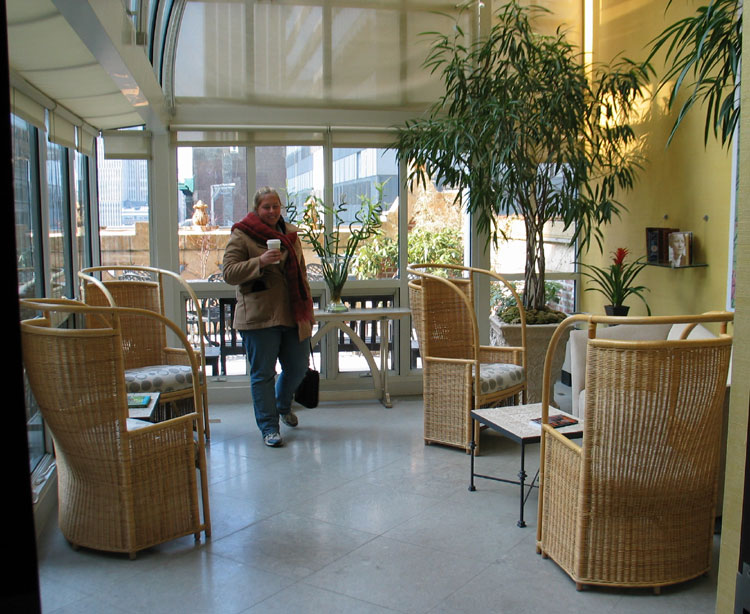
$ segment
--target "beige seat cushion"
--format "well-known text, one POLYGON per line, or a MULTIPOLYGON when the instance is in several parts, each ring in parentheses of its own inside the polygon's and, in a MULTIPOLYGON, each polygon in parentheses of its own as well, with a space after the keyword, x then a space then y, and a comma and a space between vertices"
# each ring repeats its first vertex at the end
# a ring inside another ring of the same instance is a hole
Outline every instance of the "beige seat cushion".
POLYGON ((519 365, 502 363, 480 364, 480 392, 483 394, 490 394, 504 390, 518 385, 524 382, 525 375, 523 367, 519 365))
POLYGON ((182 390, 192 387, 192 374, 191 367, 187 365, 156 365, 134 369, 125 370, 126 391, 131 393, 144 392, 157 392, 164 393, 182 390))

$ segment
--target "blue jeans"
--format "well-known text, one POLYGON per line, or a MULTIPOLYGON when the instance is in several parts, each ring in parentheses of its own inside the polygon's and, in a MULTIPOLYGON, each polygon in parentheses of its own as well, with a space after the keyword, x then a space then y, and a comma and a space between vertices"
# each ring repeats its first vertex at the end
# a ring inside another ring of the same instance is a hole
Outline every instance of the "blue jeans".
POLYGON ((308 366, 310 346, 310 339, 299 340, 297 327, 276 326, 268 328, 240 331, 250 366, 251 391, 257 425, 263 435, 279 432, 279 414, 289 414, 294 393, 305 375, 308 366), (282 371, 274 386, 277 358, 281 365, 282 371))

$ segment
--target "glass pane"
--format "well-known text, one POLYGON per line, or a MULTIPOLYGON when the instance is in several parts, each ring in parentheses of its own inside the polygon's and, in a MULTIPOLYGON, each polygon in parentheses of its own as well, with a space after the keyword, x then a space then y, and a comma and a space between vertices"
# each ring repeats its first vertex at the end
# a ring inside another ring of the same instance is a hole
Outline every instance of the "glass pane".
POLYGON ((69 224, 69 196, 67 173, 67 148, 53 143, 47 143, 47 173, 49 224, 49 236, 51 297, 72 296, 70 274, 71 268, 69 254, 70 245, 69 224))
POLYGON ((14 201, 19 297, 43 297, 43 287, 41 271, 41 258, 38 250, 39 206, 37 131, 31 124, 15 116, 11 116, 13 135, 12 141, 13 157, 14 201))
MULTIPOLYGON (((426 186, 416 186, 407 192, 409 228, 408 237, 408 263, 414 264, 426 263, 462 265, 464 260, 464 215, 460 206, 455 201, 457 190, 428 179, 426 186)), ((439 271, 431 271, 437 275, 439 271)))
POLYGON ((79 152, 75 152, 75 163, 74 172, 75 182, 74 186, 75 194, 75 229, 76 239, 77 261, 80 268, 91 266, 91 256, 90 243, 87 238, 90 234, 90 209, 89 186, 88 157, 79 152))
MULTIPOLYGON (((523 275, 526 261, 526 234, 523 218, 516 216, 499 216, 498 227, 504 230, 505 238, 498 236, 498 244, 491 247, 491 257, 492 269, 501 274, 516 274, 523 275)), ((564 229, 562 222, 547 222, 544 229, 545 242, 544 246, 546 273, 575 273, 576 250, 570 243, 573 233, 573 228, 564 229)), ((548 307, 570 313, 575 312, 575 282, 571 279, 552 279, 548 276, 545 284, 548 307)), ((498 295, 494 296, 491 308, 492 313, 501 312, 507 305, 508 297, 503 298, 498 295)), ((520 281, 516 284, 518 292, 522 292, 524 282, 520 281)))
POLYGON ((222 260, 232 224, 246 215, 248 207, 247 168, 247 150, 243 147, 178 147, 178 237, 181 275, 187 279, 211 280, 220 277, 222 260))
MULTIPOLYGON (((427 54, 426 38, 419 33, 433 31, 448 32, 455 24, 456 2, 448 0, 433 0, 423 3, 389 0, 373 3, 333 3, 315 0, 300 2, 254 2, 230 0, 191 0, 185 4, 175 58, 175 95, 179 97, 248 100, 262 104, 338 103, 386 107, 410 105, 415 102, 429 103, 442 92, 438 78, 422 66, 427 54)), ((465 11, 460 25, 468 30, 472 11, 465 11)))
POLYGON ((356 215, 362 205, 362 197, 376 202, 378 198, 377 184, 383 184, 383 205, 381 217, 383 224, 378 234, 356 246, 357 257, 350 273, 358 279, 391 278, 398 277, 398 212, 399 208, 398 193, 399 180, 397 163, 394 151, 376 148, 334 148, 333 153, 333 182, 334 202, 337 206, 343 202, 347 206, 340 212, 342 236, 342 243, 346 241, 349 235, 346 230, 350 223, 354 222, 356 227, 356 215))
POLYGON ((400 55, 402 48, 400 44, 400 15, 397 11, 356 8, 333 8, 332 13, 332 39, 335 43, 332 49, 332 96, 338 100, 376 100, 383 103, 397 103, 401 101, 401 69, 400 55))
MULTIPOLYGON (((14 194, 14 208, 15 218, 19 297, 43 297, 43 289, 39 253, 37 245, 40 209, 39 204, 37 130, 30 123, 11 115, 14 194)), ((43 422, 39 410, 24 375, 25 408, 29 454, 29 467, 32 472, 46 452, 43 422)), ((34 317, 34 313, 21 313, 21 318, 34 317)))
POLYGON ((102 265, 135 265, 146 266, 150 265, 149 216, 148 170, 148 160, 104 160, 102 140, 97 141, 97 169, 98 175, 100 254, 102 265))
MULTIPOLYGON (((408 239, 408 264, 421 264, 428 263, 464 265, 464 215, 461 208, 455 201, 457 190, 428 178, 426 186, 416 185, 407 192, 407 199, 409 226, 408 239)), ((410 341, 410 367, 414 369, 422 367, 415 329, 411 328, 410 341)), ((442 274, 438 269, 430 269, 429 273, 442 274)))
MULTIPOLYGON (((271 147, 255 147, 256 181, 257 187, 268 185, 277 189, 284 199, 284 191, 288 196, 288 200, 301 210, 308 197, 312 195, 322 198, 324 191, 324 159, 322 146, 269 146, 271 147)), ((321 280, 319 259, 308 242, 301 236, 303 251, 310 281, 321 280)), ((291 215, 288 210, 285 219, 290 220, 291 215)), ((252 201, 253 194, 248 200, 252 201)), ((253 207, 252 202, 248 206, 253 207)))

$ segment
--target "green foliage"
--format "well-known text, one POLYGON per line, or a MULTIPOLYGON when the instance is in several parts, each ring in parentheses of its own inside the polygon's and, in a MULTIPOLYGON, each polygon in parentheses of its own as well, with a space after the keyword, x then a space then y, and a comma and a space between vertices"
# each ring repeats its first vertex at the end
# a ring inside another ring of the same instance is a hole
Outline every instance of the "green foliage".
POLYGON ((411 187, 434 179, 457 188, 457 202, 470 193, 466 207, 476 217, 479 230, 495 241, 503 232, 496 222, 499 215, 516 214, 524 217, 527 240, 524 305, 528 309, 544 305, 544 223, 555 219, 574 230, 571 244, 577 243, 580 249, 588 248, 593 237, 601 248, 602 226, 618 216, 622 208, 615 194, 633 186, 641 159, 635 151, 636 135, 626 119, 648 78, 648 67, 621 58, 613 67, 593 66, 590 77, 585 73, 580 52, 567 41, 561 29, 553 36, 542 36, 534 30, 533 19, 546 9, 523 6, 514 0, 499 9, 489 35, 474 41, 456 24, 451 35, 430 33, 434 38, 424 66, 441 75, 446 90, 426 118, 410 121, 400 128, 394 145, 399 159, 411 162, 407 181, 411 187))
POLYGON ((358 251, 357 256, 352 266, 353 272, 361 279, 373 279, 381 277, 384 271, 395 270, 398 266, 398 242, 390 237, 380 236, 361 246, 358 251))
MULTIPOLYGON (((510 291, 503 283, 492 283, 490 289, 491 313, 508 323, 520 323, 520 316, 515 299, 510 291)), ((527 323, 532 324, 538 324, 558 322, 565 318, 565 313, 550 309, 547 305, 557 300, 563 284, 555 281, 546 281, 545 286, 545 308, 540 310, 528 310, 526 315, 527 323)), ((512 282, 519 294, 523 294, 523 282, 512 282)))
POLYGON ((360 208, 355 214, 355 221, 348 224, 348 233, 342 232, 343 214, 347 207, 345 200, 334 207, 326 206, 321 199, 311 195, 299 209, 290 196, 287 208, 291 222, 300 227, 298 235, 309 242, 316 254, 320 258, 324 279, 334 294, 342 288, 347 278, 349 267, 356 254, 359 244, 380 233, 381 224, 383 184, 376 184, 378 196, 377 201, 365 196, 360 196, 360 208), (334 224, 332 230, 326 232, 324 221, 325 214, 332 216, 334 224), (348 234, 347 240, 343 243, 343 234, 348 234))
MULTIPOLYGON (((408 233, 408 259, 409 263, 463 264, 463 253, 461 243, 461 235, 458 229, 447 228, 436 231, 430 231, 422 228, 418 228, 408 233)), ((393 239, 381 236, 376 238, 360 247, 357 252, 357 257, 352 266, 353 271, 361 278, 369 279, 381 277, 384 271, 394 270, 398 269, 398 243, 393 239)), ((441 271, 435 271, 435 274, 446 274, 441 271)))
MULTIPOLYGON (((651 42, 652 49, 648 62, 663 48, 666 52, 667 71, 660 81, 660 87, 671 85, 669 104, 670 110, 676 104, 678 95, 683 89, 688 91, 687 97, 681 105, 668 139, 671 142, 679 126, 690 109, 698 102, 707 106, 703 141, 707 143, 711 131, 724 144, 730 143, 740 116, 740 107, 738 101, 740 82, 739 75, 742 50, 742 0, 710 0, 708 4, 698 7, 695 13, 670 25, 651 42)), ((669 0, 668 7, 673 3, 669 0)))

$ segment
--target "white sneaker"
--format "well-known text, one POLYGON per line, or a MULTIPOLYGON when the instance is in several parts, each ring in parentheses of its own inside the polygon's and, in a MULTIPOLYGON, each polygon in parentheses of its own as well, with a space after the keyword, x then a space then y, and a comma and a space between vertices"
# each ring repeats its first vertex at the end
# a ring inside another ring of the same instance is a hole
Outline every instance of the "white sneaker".
POLYGON ((282 438, 278 432, 272 432, 274 433, 269 433, 264 436, 264 442, 266 446, 273 447, 279 447, 283 445, 282 438))

